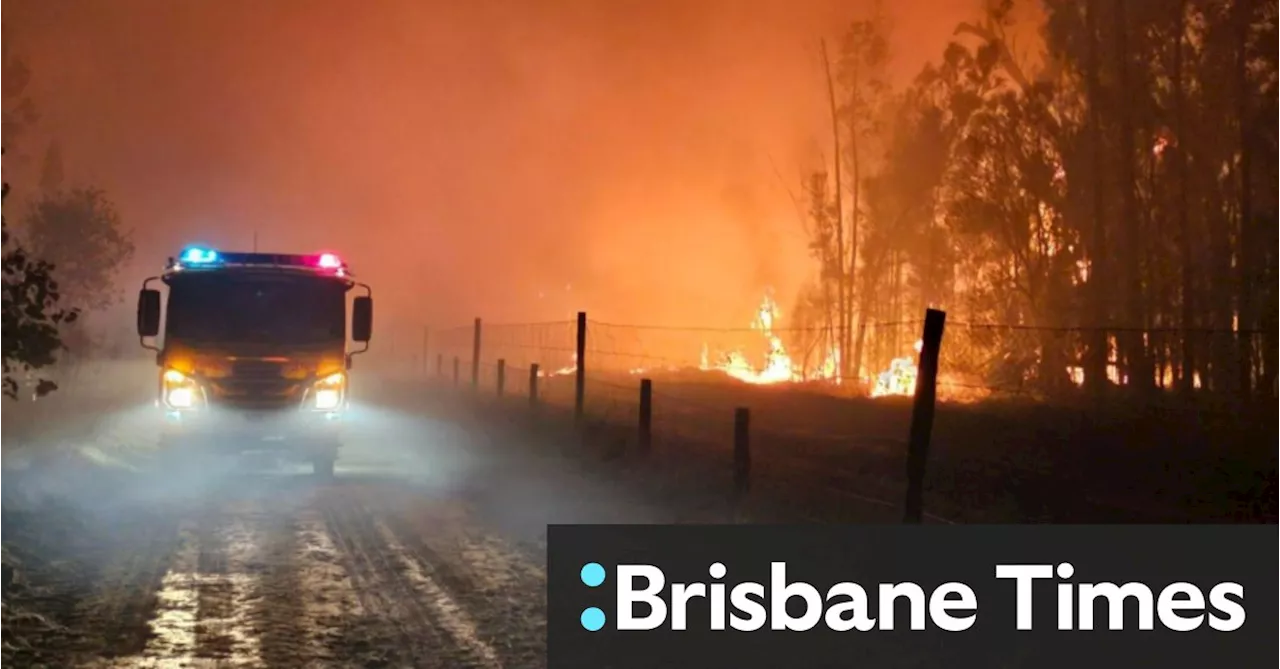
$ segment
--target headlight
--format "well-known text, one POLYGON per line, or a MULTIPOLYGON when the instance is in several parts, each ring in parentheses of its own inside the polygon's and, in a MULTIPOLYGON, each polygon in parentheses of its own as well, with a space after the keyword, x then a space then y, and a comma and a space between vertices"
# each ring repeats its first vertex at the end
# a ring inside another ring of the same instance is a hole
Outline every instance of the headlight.
POLYGON ((344 399, 345 385, 345 374, 338 372, 325 377, 317 382, 311 392, 311 408, 318 411, 332 411, 340 408, 344 399))
POLYGON ((166 406, 176 409, 192 409, 197 408, 203 404, 203 391, 195 380, 176 370, 170 369, 164 372, 162 379, 162 398, 166 406))

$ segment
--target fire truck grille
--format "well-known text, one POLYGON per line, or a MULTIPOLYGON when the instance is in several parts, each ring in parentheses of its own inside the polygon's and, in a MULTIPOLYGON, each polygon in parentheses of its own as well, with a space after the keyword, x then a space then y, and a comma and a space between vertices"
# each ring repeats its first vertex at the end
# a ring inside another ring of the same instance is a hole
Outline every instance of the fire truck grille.
POLYGON ((269 361, 249 360, 233 362, 230 375, 216 380, 212 383, 210 402, 216 406, 232 409, 250 409, 254 410, 283 409, 297 407, 301 401, 304 388, 300 381, 283 377, 283 367, 281 363, 269 361))

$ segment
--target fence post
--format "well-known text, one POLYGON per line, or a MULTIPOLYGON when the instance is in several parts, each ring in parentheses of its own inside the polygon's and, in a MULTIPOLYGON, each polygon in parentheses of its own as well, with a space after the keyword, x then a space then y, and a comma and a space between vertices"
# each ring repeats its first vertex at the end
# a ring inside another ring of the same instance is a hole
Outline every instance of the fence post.
POLYGON ((529 366, 529 408, 533 408, 538 407, 538 364, 536 362, 529 366))
POLYGON ((585 312, 579 312, 577 316, 576 351, 575 400, 574 419, 576 424, 580 425, 584 415, 585 383, 585 358, 587 321, 585 312))
POLYGON ((531 408, 536 408, 538 401, 538 386, 539 366, 537 363, 533 363, 530 368, 529 381, 529 402, 531 408))
POLYGON ((907 467, 907 489, 904 507, 904 523, 922 523, 923 509, 923 486, 928 452, 936 404, 936 389, 941 341, 943 336, 946 315, 944 311, 929 309, 926 312, 914 394, 914 402, 908 442, 907 467))
POLYGON ((473 354, 471 364, 471 372, 472 386, 473 390, 477 390, 479 386, 480 354, 481 350, 481 318, 477 317, 474 322, 473 349, 473 354))
POLYGON ((651 446, 652 395, 652 381, 648 379, 641 379, 640 384, 639 427, 639 448, 642 453, 648 453, 651 446))
POLYGON ((436 373, 438 377, 442 377, 444 373, 443 363, 444 357, 442 353, 438 353, 436 361, 436 373))
POLYGON ((459 380, 460 360, 458 356, 454 356, 453 363, 453 384, 455 388, 459 385, 459 380))
POLYGON ((496 382, 497 394, 499 397, 503 396, 505 379, 505 359, 499 359, 497 362, 497 375, 496 382))
POLYGON ((749 409, 745 407, 735 408, 734 421, 734 487, 735 499, 739 499, 749 492, 750 466, 749 433, 749 409))

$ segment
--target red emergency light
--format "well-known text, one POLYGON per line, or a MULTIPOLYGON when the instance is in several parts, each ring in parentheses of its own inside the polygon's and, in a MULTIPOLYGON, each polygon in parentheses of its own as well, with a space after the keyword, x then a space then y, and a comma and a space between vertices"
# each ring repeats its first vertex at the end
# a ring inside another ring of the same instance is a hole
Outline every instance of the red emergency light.
POLYGON ((229 252, 222 252, 202 247, 187 247, 177 261, 171 258, 167 269, 172 272, 187 269, 211 269, 233 267, 287 267, 316 269, 334 273, 338 276, 349 276, 349 271, 341 256, 331 252, 324 252, 309 255, 229 252))

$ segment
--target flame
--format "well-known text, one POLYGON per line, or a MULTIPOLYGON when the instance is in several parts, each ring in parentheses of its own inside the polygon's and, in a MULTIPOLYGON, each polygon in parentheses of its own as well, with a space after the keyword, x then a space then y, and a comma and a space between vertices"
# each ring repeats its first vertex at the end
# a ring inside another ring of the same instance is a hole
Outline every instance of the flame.
MULTIPOLYGON (((878 397, 894 395, 903 396, 914 396, 917 377, 917 367, 913 357, 907 356, 893 359, 888 369, 879 374, 875 385, 870 392, 871 397, 878 397)), ((923 344, 922 340, 918 340, 913 347, 917 354, 922 350, 923 344)))
POLYGON ((706 344, 703 345, 700 368, 705 371, 716 370, 747 383, 756 384, 773 384, 800 380, 801 376, 797 373, 781 339, 774 334, 773 327, 778 317, 778 306, 767 294, 763 300, 751 327, 762 332, 768 341, 768 350, 763 367, 757 369, 741 351, 732 351, 724 355, 723 359, 713 366, 709 362, 706 344))
POLYGON ((575 352, 572 356, 572 364, 549 373, 541 370, 539 370, 538 375, 540 377, 555 376, 567 375, 576 373, 577 369, 577 355, 575 352))
MULTIPOLYGON (((757 367, 749 357, 740 350, 734 350, 718 355, 714 361, 707 342, 702 344, 699 360, 698 369, 705 372, 718 372, 747 383, 761 385, 819 380, 840 384, 840 353, 837 346, 831 345, 827 350, 820 364, 806 374, 806 366, 795 363, 788 352, 785 345, 774 329, 779 317, 779 309, 776 302, 767 294, 763 299, 750 328, 763 334, 767 347, 762 366, 757 367)), ((629 374, 637 376, 660 368, 637 367, 629 370, 629 374)), ((551 375, 572 373, 576 368, 576 364, 551 375)), ((667 365, 664 370, 675 372, 679 368, 667 365)))
POLYGON ((840 352, 838 346, 832 345, 822 363, 812 376, 817 379, 832 381, 837 384, 842 384, 842 379, 840 373, 840 352))

